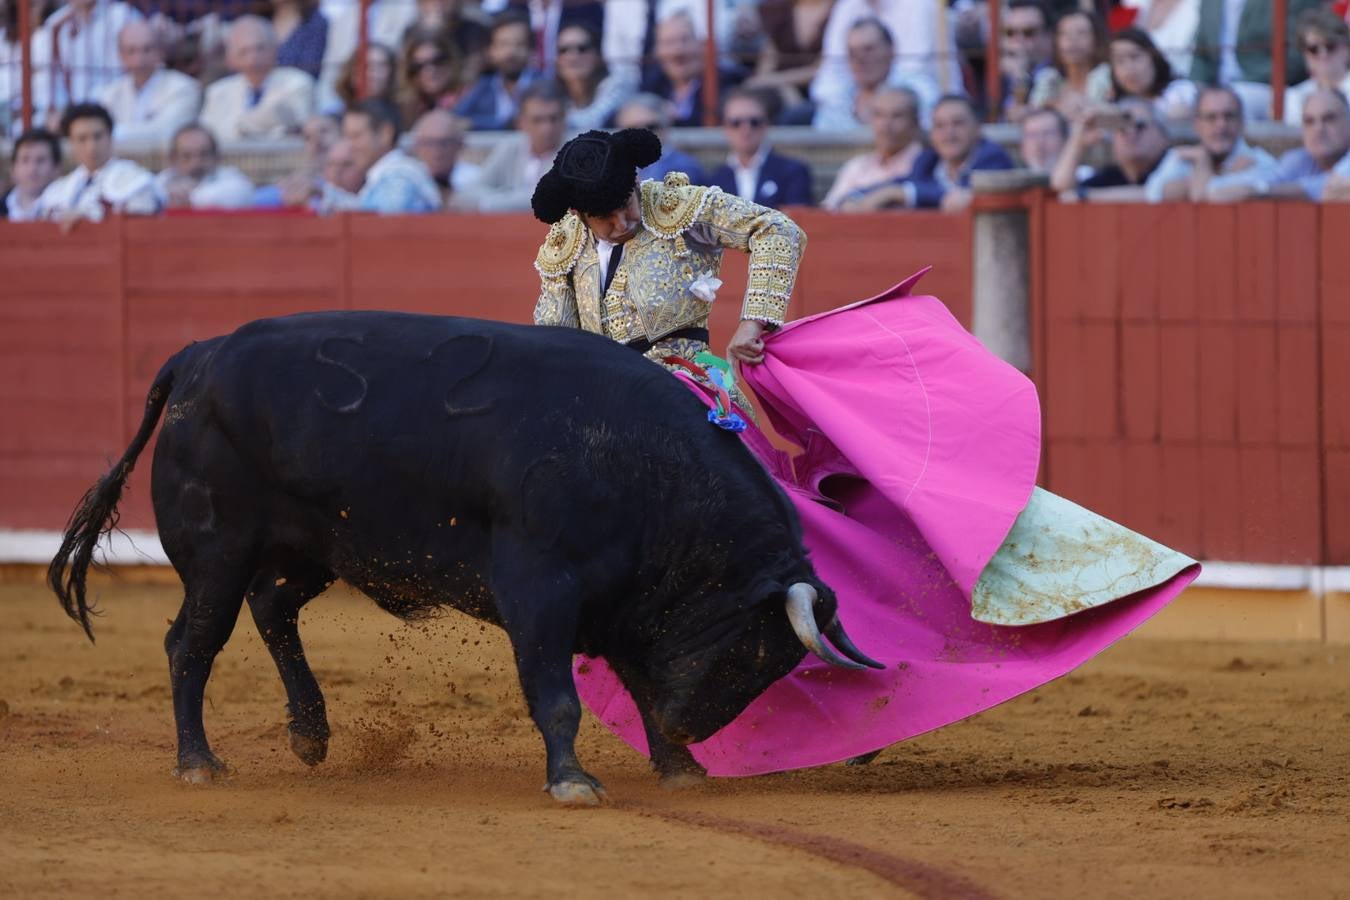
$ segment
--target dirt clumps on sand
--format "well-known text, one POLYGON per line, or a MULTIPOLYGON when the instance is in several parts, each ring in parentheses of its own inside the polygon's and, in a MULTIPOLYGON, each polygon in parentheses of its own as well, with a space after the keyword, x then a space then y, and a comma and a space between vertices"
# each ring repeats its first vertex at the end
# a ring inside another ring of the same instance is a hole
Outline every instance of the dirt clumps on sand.
POLYGON ((326 698, 332 733, 327 761, 311 769, 291 755, 286 728, 286 700, 274 667, 246 615, 216 664, 207 693, 206 725, 215 751, 235 773, 222 783, 194 788, 173 780, 174 732, 162 640, 182 594, 165 584, 100 586, 105 619, 95 648, 37 584, 0 586, 0 896, 73 897, 164 893, 405 897, 703 896, 1148 898, 1350 897, 1350 648, 1292 645, 1180 644, 1128 639, 1074 673, 995 710, 888 749, 868 766, 833 766, 750 779, 716 780, 685 793, 660 790, 645 761, 586 716, 577 748, 583 764, 605 784, 614 803, 602 810, 561 811, 543 794, 544 746, 525 709, 504 635, 454 614, 403 625, 345 589, 334 589, 305 608, 300 632, 326 698))

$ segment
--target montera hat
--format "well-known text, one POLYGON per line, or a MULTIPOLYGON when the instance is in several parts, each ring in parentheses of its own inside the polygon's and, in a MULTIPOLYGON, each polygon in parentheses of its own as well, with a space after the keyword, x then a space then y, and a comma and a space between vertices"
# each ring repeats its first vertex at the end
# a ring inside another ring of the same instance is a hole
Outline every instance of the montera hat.
POLYGON ((596 130, 586 132, 565 143, 555 157, 552 167, 539 181, 532 198, 532 208, 537 218, 550 224, 560 221, 570 209, 588 215, 605 216, 626 205, 635 187, 637 170, 657 161, 661 155, 660 139, 649 129, 622 129, 612 134, 596 130))

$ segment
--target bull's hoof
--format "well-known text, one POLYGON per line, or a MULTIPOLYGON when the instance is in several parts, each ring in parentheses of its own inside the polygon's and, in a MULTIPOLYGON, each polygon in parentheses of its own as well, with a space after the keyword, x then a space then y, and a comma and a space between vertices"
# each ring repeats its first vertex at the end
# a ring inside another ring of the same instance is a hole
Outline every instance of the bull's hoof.
POLYGON ((224 781, 228 776, 228 770, 225 764, 213 755, 195 756, 181 761, 173 770, 174 776, 185 783, 196 785, 209 784, 224 781))
POLYGON ((662 789, 679 791, 698 787, 707 783, 706 775, 700 772, 690 771, 681 771, 666 775, 662 775, 659 780, 659 785, 662 789))
POLYGON ((869 764, 879 756, 882 750, 877 750, 871 752, 859 755, 846 760, 845 766, 864 766, 869 764))
POLYGON ((608 794, 599 782, 594 780, 569 779, 545 785, 545 790, 559 803, 565 806, 599 806, 608 803, 608 794))
POLYGON ((309 766, 314 766, 325 760, 329 741, 325 738, 318 738, 301 734, 292 730, 289 734, 289 741, 291 749, 298 759, 309 766))

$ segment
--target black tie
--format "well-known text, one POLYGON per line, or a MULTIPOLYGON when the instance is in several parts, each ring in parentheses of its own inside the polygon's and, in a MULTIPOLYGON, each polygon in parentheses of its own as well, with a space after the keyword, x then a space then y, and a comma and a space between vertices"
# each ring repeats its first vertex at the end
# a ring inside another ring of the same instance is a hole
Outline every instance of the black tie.
POLYGON ((623 244, 615 244, 612 249, 602 289, 602 294, 607 292, 619 265, 621 260, 623 244))

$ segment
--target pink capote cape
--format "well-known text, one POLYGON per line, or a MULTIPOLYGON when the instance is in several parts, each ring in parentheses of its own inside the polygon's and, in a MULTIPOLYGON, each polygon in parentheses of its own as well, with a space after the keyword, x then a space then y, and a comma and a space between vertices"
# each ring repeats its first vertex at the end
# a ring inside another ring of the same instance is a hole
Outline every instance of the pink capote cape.
MULTIPOLYGON (((689 749, 713 776, 744 776, 837 762, 908 738, 985 710, 1068 672, 1138 626, 1174 598, 1198 573, 1194 565, 1151 588, 1057 621, 1018 627, 987 625, 971 617, 971 590, 1033 492, 1039 457, 1040 413, 1034 385, 990 353, 933 297, 908 295, 921 272, 873 299, 790 323, 767 339, 764 364, 740 369, 776 430, 804 450, 792 461, 752 426, 741 435, 796 505, 816 572, 836 592, 842 624, 861 650, 888 666, 884 671, 837 670, 810 655, 713 737, 689 749)), ((606 725, 640 752, 648 752, 644 730, 633 702, 603 660, 579 660, 575 670, 580 696, 606 725)))

